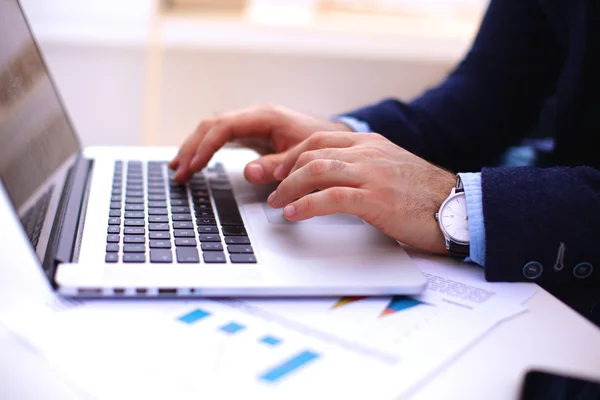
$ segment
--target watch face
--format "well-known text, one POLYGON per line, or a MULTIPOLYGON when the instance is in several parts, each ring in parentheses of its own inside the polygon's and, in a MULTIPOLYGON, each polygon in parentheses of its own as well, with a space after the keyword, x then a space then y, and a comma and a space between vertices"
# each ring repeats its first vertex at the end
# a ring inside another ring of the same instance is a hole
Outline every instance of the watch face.
POLYGON ((447 235, 451 239, 456 242, 463 244, 468 244, 470 239, 468 224, 466 200, 464 193, 460 193, 448 198, 442 205, 439 215, 439 221, 440 227, 447 235))

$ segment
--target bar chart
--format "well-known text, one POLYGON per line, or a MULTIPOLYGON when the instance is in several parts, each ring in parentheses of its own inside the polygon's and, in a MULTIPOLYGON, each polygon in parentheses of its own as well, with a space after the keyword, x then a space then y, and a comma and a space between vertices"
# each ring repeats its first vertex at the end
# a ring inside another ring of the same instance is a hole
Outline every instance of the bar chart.
MULTIPOLYGON (((275 384, 292 376, 316 361, 321 357, 321 354, 311 349, 303 349, 280 361, 265 369, 257 375, 257 379, 268 384, 275 384)), ((196 308, 181 315, 176 318, 179 322, 189 326, 200 324, 211 317, 211 312, 200 308, 196 308)), ((230 321, 216 325, 216 331, 223 334, 231 337, 244 334, 248 327, 243 323, 236 321, 230 321)), ((267 349, 275 349, 285 345, 285 341, 281 338, 267 332, 256 337, 256 346, 262 346, 267 349)), ((246 338, 245 344, 248 345, 248 338, 246 338)))

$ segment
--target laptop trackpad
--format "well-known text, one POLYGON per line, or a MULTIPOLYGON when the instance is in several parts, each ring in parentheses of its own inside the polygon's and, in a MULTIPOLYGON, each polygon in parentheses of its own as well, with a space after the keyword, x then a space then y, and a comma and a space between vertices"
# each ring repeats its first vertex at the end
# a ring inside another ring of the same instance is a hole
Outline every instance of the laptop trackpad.
POLYGON ((303 224, 326 225, 359 225, 364 224, 362 220, 355 216, 341 213, 325 216, 314 217, 304 221, 296 222, 292 222, 286 219, 283 215, 283 209, 273 209, 267 204, 263 203, 262 207, 270 224, 278 225, 287 224, 303 224))

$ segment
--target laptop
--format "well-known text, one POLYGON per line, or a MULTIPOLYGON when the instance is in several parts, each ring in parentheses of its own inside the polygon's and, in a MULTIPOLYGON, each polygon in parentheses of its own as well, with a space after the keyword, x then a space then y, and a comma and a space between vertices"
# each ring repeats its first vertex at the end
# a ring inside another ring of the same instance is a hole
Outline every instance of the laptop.
POLYGON ((29 242, 53 288, 66 297, 130 297, 277 296, 408 295, 420 293, 425 288, 426 280, 400 244, 355 216, 339 214, 293 223, 286 220, 280 210, 270 208, 265 200, 274 187, 252 185, 243 178, 243 170, 246 163, 256 158, 256 153, 246 149, 225 148, 216 153, 207 168, 197 173, 184 185, 176 184, 166 162, 176 154, 176 148, 140 147, 82 147, 45 65, 17 0, 0 0, 0 201, 15 214, 18 227, 4 227, 29 242))

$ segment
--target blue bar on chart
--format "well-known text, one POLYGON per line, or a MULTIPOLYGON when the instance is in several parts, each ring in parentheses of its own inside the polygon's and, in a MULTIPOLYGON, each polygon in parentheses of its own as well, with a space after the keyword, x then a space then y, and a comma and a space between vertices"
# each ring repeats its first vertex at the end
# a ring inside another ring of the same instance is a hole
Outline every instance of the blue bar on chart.
POLYGON ((282 342, 282 340, 276 337, 270 335, 266 335, 259 339, 260 342, 273 347, 276 346, 282 342))
POLYGON ((312 351, 307 350, 296 355, 271 369, 258 378, 269 383, 275 383, 302 367, 317 359, 320 355, 312 351))
POLYGON ((245 326, 235 322, 231 322, 219 328, 222 331, 230 334, 234 334, 244 329, 246 327, 245 326))
POLYGON ((178 320, 184 323, 188 324, 192 324, 210 315, 210 313, 201 309, 196 309, 178 318, 178 320))

